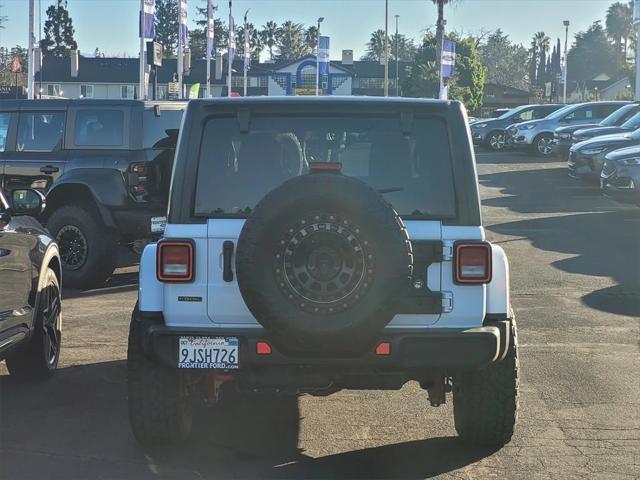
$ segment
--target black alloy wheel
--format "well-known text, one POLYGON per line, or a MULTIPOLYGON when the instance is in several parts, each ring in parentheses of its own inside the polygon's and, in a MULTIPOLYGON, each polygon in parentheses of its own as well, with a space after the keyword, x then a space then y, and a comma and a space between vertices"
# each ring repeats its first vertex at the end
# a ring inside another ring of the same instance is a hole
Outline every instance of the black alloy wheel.
POLYGON ((61 261, 65 270, 74 271, 80 269, 86 262, 88 255, 88 247, 86 238, 80 229, 73 225, 66 225, 61 228, 56 237, 56 241, 59 246, 61 261))

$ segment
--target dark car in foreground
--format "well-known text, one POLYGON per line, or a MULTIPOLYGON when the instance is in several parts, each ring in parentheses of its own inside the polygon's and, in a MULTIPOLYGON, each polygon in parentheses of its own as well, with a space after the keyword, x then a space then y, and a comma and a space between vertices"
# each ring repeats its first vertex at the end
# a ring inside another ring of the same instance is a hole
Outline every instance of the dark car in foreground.
POLYGON ((640 129, 630 133, 611 135, 607 135, 578 143, 571 147, 567 164, 569 176, 574 178, 578 178, 587 182, 598 182, 607 154, 614 151, 622 148, 640 145, 640 129))
POLYGON ((82 99, 76 100, 0 101, 0 181, 9 196, 14 189, 34 188, 46 195, 46 208, 41 219, 59 245, 66 286, 77 288, 88 288, 102 284, 116 268, 136 264, 143 247, 161 234, 165 219, 171 170, 184 102, 146 102, 127 100, 103 100, 82 99))
POLYGON ((605 161, 600 178, 600 187, 605 195, 621 203, 634 204, 640 206, 640 146, 634 146, 613 151, 605 157, 605 161))
POLYGON ((33 216, 40 214, 44 206, 44 197, 36 190, 13 190, 9 201, 0 189, 0 361, 4 359, 11 375, 24 378, 47 377, 53 374, 58 364, 61 340, 61 264, 57 246, 46 230, 33 216))
POLYGON ((556 129, 554 133, 554 150, 557 155, 566 159, 570 148, 574 144, 596 136, 619 133, 623 133, 635 130, 640 127, 640 121, 636 120, 639 124, 636 128, 626 128, 625 123, 629 121, 640 113, 640 104, 634 103, 623 106, 598 123, 563 126, 556 129))
POLYGON ((546 105, 526 105, 514 108, 504 113, 499 117, 479 120, 471 125, 471 129, 474 145, 481 145, 495 151, 503 150, 507 144, 506 139, 506 127, 512 124, 532 120, 543 118, 564 106, 557 104, 548 104, 546 105))

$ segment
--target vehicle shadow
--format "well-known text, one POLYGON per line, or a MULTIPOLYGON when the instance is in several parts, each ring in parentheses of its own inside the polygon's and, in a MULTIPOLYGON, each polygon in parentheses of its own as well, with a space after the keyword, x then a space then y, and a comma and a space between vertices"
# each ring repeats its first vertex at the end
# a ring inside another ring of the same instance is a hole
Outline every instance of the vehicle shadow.
POLYGON ((545 168, 507 171, 503 172, 479 175, 480 184, 485 187, 500 189, 501 195, 497 197, 483 199, 482 204, 486 206, 497 207, 504 207, 520 213, 543 213, 582 212, 620 210, 630 209, 603 197, 597 187, 568 177, 565 168, 545 168))
POLYGON ((135 442, 129 426, 126 399, 126 366, 124 360, 60 368, 54 379, 38 382, 19 381, 0 374, 0 417, 2 421, 2 441, 0 445, 0 478, 44 478, 53 479, 84 478, 283 478, 424 478, 452 471, 490 455, 494 451, 467 447, 454 437, 426 439, 358 450, 317 458, 308 457, 298 449, 300 414, 297 397, 247 397, 234 400, 221 409, 203 407, 198 409, 192 437, 183 445, 142 447, 135 442))
POLYGON ((537 156, 531 152, 515 150, 507 150, 495 152, 487 149, 477 148, 475 150, 476 160, 477 164, 481 165, 520 164, 548 164, 552 163, 563 162, 561 158, 555 156, 547 157, 543 157, 537 156))
POLYGON ((139 278, 137 269, 132 272, 130 268, 125 271, 116 271, 102 286, 93 289, 81 290, 67 288, 63 288, 63 299, 80 298, 98 296, 123 292, 133 291, 138 288, 139 278))

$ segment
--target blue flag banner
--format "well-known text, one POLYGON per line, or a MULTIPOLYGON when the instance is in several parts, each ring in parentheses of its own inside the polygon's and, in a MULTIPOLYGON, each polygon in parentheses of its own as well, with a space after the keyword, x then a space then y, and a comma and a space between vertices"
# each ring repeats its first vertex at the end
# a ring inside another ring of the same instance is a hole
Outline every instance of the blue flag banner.
POLYGON ((179 0, 179 33, 182 44, 186 46, 188 43, 188 30, 187 23, 188 11, 187 0, 179 0))
POLYGON ((207 7, 207 50, 211 55, 215 56, 214 31, 214 17, 213 15, 214 11, 213 0, 208 0, 207 7))
POLYGON ((453 76, 455 68, 456 44, 455 42, 445 39, 444 38, 441 60, 441 72, 443 78, 448 78, 453 76))
POLYGON ((321 76, 329 73, 330 51, 330 37, 326 36, 319 36, 318 59, 320 71, 321 76))
POLYGON ((251 57, 250 36, 250 32, 245 23, 244 36, 244 70, 249 71, 251 67, 251 57))
POLYGON ((229 23, 229 58, 231 63, 235 57, 236 47, 235 21, 233 17, 234 16, 230 16, 229 23))
POLYGON ((155 37, 155 20, 154 16, 155 12, 155 0, 143 0, 142 7, 142 11, 140 12, 139 33, 139 38, 143 38, 152 39, 155 37))

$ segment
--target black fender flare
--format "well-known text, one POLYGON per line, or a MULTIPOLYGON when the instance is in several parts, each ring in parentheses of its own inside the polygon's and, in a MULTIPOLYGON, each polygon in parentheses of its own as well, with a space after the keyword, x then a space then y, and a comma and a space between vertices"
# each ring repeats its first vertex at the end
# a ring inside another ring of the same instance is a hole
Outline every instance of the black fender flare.
POLYGON ((90 196, 105 225, 111 228, 116 227, 111 211, 113 208, 125 207, 128 197, 124 176, 121 171, 116 169, 88 168, 80 168, 70 170, 57 179, 47 193, 47 206, 45 212, 45 218, 56 208, 66 201, 68 194, 72 191, 82 190, 85 196, 90 196))

